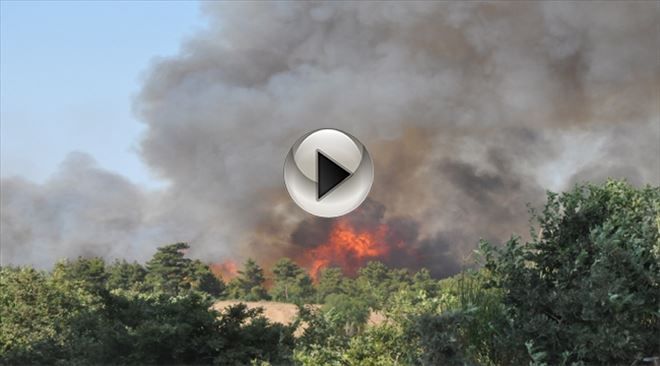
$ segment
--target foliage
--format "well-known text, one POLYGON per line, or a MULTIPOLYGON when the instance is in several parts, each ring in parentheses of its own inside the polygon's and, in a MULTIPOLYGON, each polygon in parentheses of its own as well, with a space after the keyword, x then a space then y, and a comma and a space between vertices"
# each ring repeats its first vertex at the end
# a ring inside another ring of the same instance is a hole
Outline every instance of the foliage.
POLYGON ((240 274, 230 282, 227 289, 229 298, 251 301, 268 300, 269 296, 264 286, 265 278, 263 269, 252 259, 248 259, 244 264, 243 269, 237 273, 240 274))
POLYGON ((535 363, 562 364, 629 364, 645 356, 658 354, 660 287, 660 229, 660 188, 635 189, 624 182, 611 181, 602 186, 579 186, 565 194, 548 193, 548 202, 540 215, 535 215, 542 234, 533 236, 532 241, 523 244, 518 238, 511 239, 502 250, 485 243, 482 246, 487 268, 494 273, 492 284, 504 292, 503 302, 513 327, 509 332, 510 347, 527 356, 519 362, 528 362, 532 356, 535 363))
POLYGON ((75 260, 63 260, 56 263, 52 274, 54 279, 61 281, 67 281, 76 282, 93 292, 99 292, 106 288, 106 281, 108 277, 108 273, 106 271, 104 259, 98 257, 88 258, 79 257, 75 260))
POLYGON ((148 261, 146 265, 148 272, 146 279, 147 284, 156 291, 163 292, 172 295, 176 295, 186 290, 190 289, 191 261, 189 258, 185 258, 183 251, 189 249, 188 243, 177 243, 158 248, 152 259, 148 261))
POLYGON ((431 273, 427 269, 423 268, 417 272, 413 275, 412 282, 412 290, 417 293, 421 292, 425 293, 428 297, 435 297, 440 295, 440 287, 439 282, 431 277, 431 273))
POLYGON ((175 296, 160 292, 141 293, 117 289, 111 293, 95 294, 77 281, 56 279, 41 272, 25 268, 1 268, 0 303, 0 363, 5 364, 148 364, 248 364, 255 359, 279 364, 290 363, 293 345, 293 328, 279 324, 272 324, 262 316, 259 309, 248 310, 244 305, 237 305, 220 313, 210 310, 211 300, 201 292, 191 291, 175 296))
POLYGON ((0 271, 0 363, 6 364, 47 363, 55 359, 65 357, 63 346, 69 333, 68 322, 80 313, 97 306, 95 297, 78 282, 72 283, 54 279, 45 273, 29 268, 18 268, 2 267, 0 271))
POLYGON ((157 292, 163 292, 170 295, 175 296, 192 289, 202 291, 214 297, 220 297, 224 292, 224 283, 211 272, 208 266, 197 260, 194 261, 184 257, 184 251, 190 248, 187 243, 177 243, 158 248, 152 259, 146 263, 147 271, 145 278, 146 285, 157 292))
POLYGON ((288 258, 281 258, 275 265, 272 271, 274 275, 275 282, 271 291, 272 298, 277 301, 294 302, 309 302, 312 298, 314 294, 314 290, 310 276, 300 267, 288 258))
POLYGON ((207 265, 198 260, 194 260, 191 264, 191 287, 208 294, 215 298, 219 298, 223 296, 225 292, 225 283, 213 273, 207 265))
POLYGON ((137 294, 127 293, 119 293, 106 302, 107 311, 99 315, 112 327, 108 330, 103 327, 93 328, 88 325, 84 327, 93 338, 103 339, 103 346, 115 345, 120 346, 114 352, 106 347, 104 354, 111 355, 110 359, 91 360, 100 363, 153 364, 210 363, 217 352, 219 341, 217 337, 217 314, 209 310, 210 302, 208 298, 196 292, 190 292, 174 297, 164 293, 137 294), (114 353, 120 349, 122 353, 114 353))
POLYGON ((359 296, 365 299, 373 310, 377 310, 382 309, 392 294, 405 289, 412 285, 412 279, 409 273, 406 269, 388 269, 382 262, 374 261, 369 261, 367 265, 358 271, 358 276, 355 280, 354 292, 349 292, 350 295, 359 296))
POLYGON ((318 309, 311 307, 299 305, 298 318, 298 322, 304 325, 303 333, 298 337, 294 354, 294 358, 298 364, 307 366, 318 365, 343 365, 342 360, 344 351, 347 346, 350 339, 343 331, 343 324, 337 320, 336 312, 323 312, 318 309))
POLYGON ((342 357, 346 364, 351 365, 378 366, 400 365, 405 364, 406 355, 410 353, 409 342, 407 342, 401 328, 392 324, 387 323, 382 325, 368 328, 363 332, 350 339, 349 344, 342 357))
POLYGON ((388 269, 382 262, 374 261, 369 261, 366 266, 359 269, 358 276, 355 281, 356 289, 358 293, 354 293, 350 295, 362 295, 364 300, 366 300, 372 308, 379 309, 384 302, 387 295, 389 277, 388 276, 388 269))
POLYGON ((406 364, 416 365, 459 364, 465 362, 464 355, 459 351, 463 348, 459 342, 459 319, 464 318, 464 314, 458 304, 455 297, 445 294, 439 297, 430 297, 423 291, 401 291, 393 296, 385 309, 386 314, 391 323, 391 331, 396 337, 400 343, 405 345, 396 357, 406 364))
POLYGON ((136 262, 130 263, 124 260, 115 260, 111 265, 107 266, 108 277, 107 280, 107 289, 115 289, 132 290, 139 291, 144 287, 144 283, 147 271, 143 266, 136 262))
POLYGON ((243 303, 218 311, 211 310, 213 299, 224 295, 245 300, 267 300, 265 271, 253 260, 247 260, 240 274, 226 286, 202 261, 185 258, 184 251, 189 247, 182 243, 162 247, 145 266, 120 260, 106 266, 102 258, 81 258, 58 262, 50 273, 27 268, 0 267, 0 364, 135 364, 318 365, 540 365, 641 364, 641 358, 658 355, 657 341, 660 329, 660 188, 636 189, 623 182, 609 182, 601 186, 583 185, 561 195, 550 193, 543 211, 532 214, 541 229, 532 228, 531 240, 525 243, 514 236, 502 249, 481 242, 482 268, 437 281, 424 268, 413 274, 404 269, 392 269, 379 262, 369 262, 354 279, 345 277, 338 267, 322 270, 315 286, 303 269, 285 257, 273 267, 273 299, 299 303, 299 318, 291 325, 273 324, 264 317, 261 309, 249 309, 243 303), (368 317, 375 312, 386 318, 380 325, 366 325, 368 317), (313 299, 324 304, 302 306, 313 299))
POLYGON ((296 326, 287 326, 276 323, 271 323, 263 317, 261 308, 248 309, 245 304, 238 304, 227 308, 222 312, 219 323, 218 333, 222 335, 220 344, 219 355, 214 359, 214 363, 220 365, 247 364, 252 360, 264 360, 276 365, 291 363, 294 341, 293 333, 296 326))
POLYGON ((294 359, 297 364, 304 366, 315 366, 319 365, 334 366, 342 366, 345 364, 342 360, 343 356, 343 350, 314 344, 307 348, 297 348, 294 353, 294 359))
POLYGON ((318 282, 316 286, 317 301, 320 303, 324 303, 327 296, 333 294, 340 294, 345 293, 345 281, 346 281, 340 268, 336 267, 329 267, 322 270, 321 271, 318 278, 318 282))
POLYGON ((370 311, 368 303, 363 299, 342 294, 333 294, 326 297, 326 302, 322 309, 325 313, 330 313, 333 320, 343 331, 348 337, 356 334, 363 329, 369 317, 370 311))

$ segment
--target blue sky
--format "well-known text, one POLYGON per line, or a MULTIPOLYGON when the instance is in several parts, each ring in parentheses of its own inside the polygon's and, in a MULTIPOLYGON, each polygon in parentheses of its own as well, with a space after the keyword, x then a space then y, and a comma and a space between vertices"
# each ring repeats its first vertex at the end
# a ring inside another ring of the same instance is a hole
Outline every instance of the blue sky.
POLYGON ((144 127, 132 113, 132 98, 139 90, 144 73, 154 58, 176 54, 183 39, 205 26, 197 2, 14 2, 2 1, 0 11, 0 177, 21 176, 36 182, 43 182, 56 170, 58 165, 71 150, 83 151, 93 156, 103 168, 120 173, 135 182, 154 187, 160 184, 148 171, 138 156, 137 147, 144 127))

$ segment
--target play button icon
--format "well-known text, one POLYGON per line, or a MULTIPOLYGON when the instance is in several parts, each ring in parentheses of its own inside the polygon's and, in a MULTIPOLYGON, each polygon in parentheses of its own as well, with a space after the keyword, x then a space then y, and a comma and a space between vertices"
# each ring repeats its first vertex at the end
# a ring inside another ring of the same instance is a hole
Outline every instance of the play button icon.
POLYGON ((286 157, 284 169, 284 178, 286 187, 293 200, 306 211, 317 216, 326 217, 335 217, 343 215, 358 207, 368 195, 373 181, 373 163, 369 154, 364 146, 354 137, 341 131, 333 129, 321 129, 307 134, 300 138, 293 146, 286 157))
POLYGON ((319 200, 323 198, 327 193, 338 185, 352 174, 334 162, 320 151, 317 150, 317 186, 318 190, 317 199, 319 200))

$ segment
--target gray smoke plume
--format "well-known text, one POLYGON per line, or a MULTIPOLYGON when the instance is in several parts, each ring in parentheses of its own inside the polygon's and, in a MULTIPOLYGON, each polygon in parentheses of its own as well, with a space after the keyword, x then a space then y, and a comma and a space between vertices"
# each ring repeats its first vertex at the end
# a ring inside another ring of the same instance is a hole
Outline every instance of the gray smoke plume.
POLYGON ((79 155, 68 158, 57 175, 41 186, 16 178, 2 179, 2 263, 51 265, 58 257, 84 255, 146 259, 158 245, 181 240, 192 243, 191 255, 208 260, 241 259, 247 256, 270 259, 322 240, 328 221, 313 219, 290 202, 282 183, 282 162, 290 146, 301 134, 320 127, 340 128, 359 138, 369 148, 376 165, 376 176, 369 202, 379 208, 376 221, 386 223, 418 250, 420 260, 402 257, 399 264, 413 267, 426 266, 443 276, 457 271, 481 237, 497 242, 527 231, 527 202, 536 205, 544 200, 544 189, 562 190, 579 181, 627 177, 633 184, 660 184, 660 31, 660 13, 655 2, 436 3, 432 2, 305 3, 301 2, 245 3, 203 3, 209 23, 205 30, 183 44, 179 56, 158 60, 150 68, 134 109, 148 128, 141 145, 141 155, 150 168, 169 183, 163 192, 147 192, 79 155))

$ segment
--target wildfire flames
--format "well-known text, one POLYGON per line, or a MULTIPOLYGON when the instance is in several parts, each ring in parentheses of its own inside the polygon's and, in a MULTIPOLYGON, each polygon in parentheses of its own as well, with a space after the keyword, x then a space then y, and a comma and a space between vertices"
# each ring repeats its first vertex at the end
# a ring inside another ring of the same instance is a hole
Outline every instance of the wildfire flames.
POLYGON ((340 219, 334 225, 326 242, 304 252, 297 261, 308 269, 312 278, 316 280, 320 270, 331 265, 341 267, 346 274, 354 275, 356 270, 369 260, 389 255, 390 248, 386 240, 388 229, 387 225, 383 224, 379 225, 373 231, 357 231, 347 219, 340 219))
MULTIPOLYGON (((296 263, 307 270, 312 279, 316 282, 322 269, 332 266, 340 267, 345 275, 355 276, 358 269, 364 266, 368 261, 377 260, 388 262, 402 258, 414 258, 419 261, 416 251, 407 247, 402 239, 386 223, 356 224, 353 218, 345 217, 334 221, 326 235, 316 243, 310 241, 306 247, 300 247, 296 254, 289 254, 296 263)), ((237 276, 239 267, 235 261, 228 260, 211 264, 211 270, 225 281, 229 281, 237 276)), ((267 271, 274 263, 262 257, 258 262, 265 265, 267 271)))
POLYGON ((238 266, 234 261, 228 260, 227 261, 216 263, 212 263, 210 266, 211 270, 215 275, 224 280, 227 281, 232 279, 238 275, 238 266))

